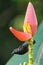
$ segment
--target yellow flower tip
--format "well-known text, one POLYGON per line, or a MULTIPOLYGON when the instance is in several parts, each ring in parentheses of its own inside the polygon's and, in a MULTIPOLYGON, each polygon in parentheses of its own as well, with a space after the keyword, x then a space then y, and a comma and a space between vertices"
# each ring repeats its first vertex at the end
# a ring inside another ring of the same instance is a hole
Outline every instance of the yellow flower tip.
POLYGON ((10 31, 12 28, 13 27, 9 27, 10 31))
POLYGON ((32 2, 29 2, 29 6, 31 3, 32 2))

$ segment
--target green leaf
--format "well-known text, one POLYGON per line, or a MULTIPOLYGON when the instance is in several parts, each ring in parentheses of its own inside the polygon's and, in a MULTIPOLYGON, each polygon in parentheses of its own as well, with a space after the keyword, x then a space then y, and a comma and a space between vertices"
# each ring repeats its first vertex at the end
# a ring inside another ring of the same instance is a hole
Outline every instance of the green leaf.
POLYGON ((36 44, 34 46, 34 58, 36 58, 38 51, 43 41, 43 20, 42 22, 39 26, 35 36, 34 37, 35 41, 36 39, 36 44))
POLYGON ((43 52, 40 59, 39 65, 42 65, 43 63, 43 52))

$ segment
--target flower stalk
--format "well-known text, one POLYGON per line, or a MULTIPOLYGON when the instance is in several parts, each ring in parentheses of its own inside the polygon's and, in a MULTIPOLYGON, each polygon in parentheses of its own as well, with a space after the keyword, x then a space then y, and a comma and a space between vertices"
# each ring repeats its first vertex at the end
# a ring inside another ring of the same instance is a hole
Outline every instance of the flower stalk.
POLYGON ((29 55, 28 65, 33 65, 34 64, 33 57, 33 39, 31 39, 29 40, 28 51, 28 57, 29 55))

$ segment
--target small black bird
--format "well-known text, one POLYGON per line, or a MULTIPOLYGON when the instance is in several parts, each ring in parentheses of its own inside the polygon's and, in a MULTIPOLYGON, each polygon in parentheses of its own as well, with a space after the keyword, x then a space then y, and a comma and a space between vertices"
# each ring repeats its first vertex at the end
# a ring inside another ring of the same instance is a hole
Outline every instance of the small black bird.
MULTIPOLYGON (((22 44, 22 45, 15 49, 13 51, 11 54, 17 54, 22 55, 26 53, 27 51, 28 53, 28 44, 29 42, 27 40, 26 42, 22 44)), ((33 44, 35 44, 35 40, 34 39, 33 44)))

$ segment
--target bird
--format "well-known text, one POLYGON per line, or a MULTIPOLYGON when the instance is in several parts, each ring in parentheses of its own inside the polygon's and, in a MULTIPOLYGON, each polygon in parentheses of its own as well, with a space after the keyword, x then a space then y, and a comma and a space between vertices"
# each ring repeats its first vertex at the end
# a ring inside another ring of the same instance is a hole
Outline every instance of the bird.
MULTIPOLYGON (((28 52, 28 43, 30 42, 27 41, 25 42, 17 48, 13 50, 11 54, 17 54, 22 55, 28 52)), ((37 42, 34 40, 33 43, 34 44, 37 42)))

